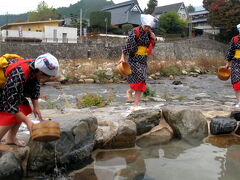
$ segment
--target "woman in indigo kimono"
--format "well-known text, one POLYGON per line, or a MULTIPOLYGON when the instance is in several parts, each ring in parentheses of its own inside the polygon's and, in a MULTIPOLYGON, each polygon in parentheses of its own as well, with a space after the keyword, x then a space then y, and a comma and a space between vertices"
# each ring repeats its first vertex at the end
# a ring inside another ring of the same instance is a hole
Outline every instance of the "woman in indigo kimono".
POLYGON ((127 80, 129 84, 130 88, 128 89, 127 94, 128 100, 134 102, 134 106, 130 109, 133 111, 138 109, 138 106, 141 98, 141 94, 146 91, 147 68, 147 59, 148 55, 151 55, 153 46, 155 43, 156 37, 152 30, 155 24, 155 20, 153 16, 149 15, 141 15, 141 21, 142 25, 133 29, 129 32, 129 36, 126 44, 123 48, 121 57, 118 63, 125 62, 126 55, 130 56, 128 58, 128 62, 131 68, 132 72, 132 74, 128 75, 127 80), (134 98, 133 96, 133 91, 135 96, 134 98))
POLYGON ((229 47, 227 51, 225 59, 228 61, 226 65, 227 69, 229 67, 231 67, 231 81, 233 89, 234 89, 237 101, 236 107, 240 107, 240 24, 239 25, 238 23, 237 28, 239 32, 239 35, 236 36, 232 38, 229 44, 229 47))

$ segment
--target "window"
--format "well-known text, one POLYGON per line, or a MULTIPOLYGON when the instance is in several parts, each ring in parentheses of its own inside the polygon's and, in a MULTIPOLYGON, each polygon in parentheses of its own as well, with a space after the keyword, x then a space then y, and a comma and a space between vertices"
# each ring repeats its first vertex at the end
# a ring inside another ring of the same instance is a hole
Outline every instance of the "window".
POLYGON ((57 29, 54 29, 53 32, 53 41, 56 42, 57 42, 57 29))
POLYGON ((138 12, 139 10, 139 9, 136 5, 130 10, 133 12, 138 12))
POLYGON ((63 43, 67 43, 67 33, 62 33, 62 39, 63 43))

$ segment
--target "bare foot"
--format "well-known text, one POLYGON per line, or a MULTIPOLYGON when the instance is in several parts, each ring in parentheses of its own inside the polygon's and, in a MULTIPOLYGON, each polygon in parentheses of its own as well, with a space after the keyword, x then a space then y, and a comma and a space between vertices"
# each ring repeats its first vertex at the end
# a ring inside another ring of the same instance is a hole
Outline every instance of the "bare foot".
POLYGON ((26 145, 25 141, 21 140, 20 140, 16 138, 17 139, 15 139, 12 141, 9 140, 5 143, 8 145, 14 145, 22 147, 25 147, 26 145))
POLYGON ((1 144, 0 145, 0 150, 5 151, 13 151, 13 148, 7 145, 1 144))
POLYGON ((134 102, 133 96, 132 95, 132 91, 131 90, 127 90, 127 94, 128 102, 134 102))

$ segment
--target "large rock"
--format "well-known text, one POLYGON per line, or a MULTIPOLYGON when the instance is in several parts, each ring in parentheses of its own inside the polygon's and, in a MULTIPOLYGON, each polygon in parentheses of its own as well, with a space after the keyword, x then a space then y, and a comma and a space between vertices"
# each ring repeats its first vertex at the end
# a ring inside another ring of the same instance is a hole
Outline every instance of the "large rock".
POLYGON ((31 140, 30 143, 30 147, 31 147, 28 165, 28 172, 30 176, 37 175, 42 172, 51 173, 56 166, 60 167, 64 166, 67 170, 72 169, 80 168, 85 166, 92 161, 91 156, 94 147, 95 137, 95 132, 97 128, 97 119, 94 117, 85 113, 71 113, 73 114, 59 116, 51 119, 60 123, 61 129, 61 134, 60 139, 54 142, 44 143, 31 140))
POLYGON ((218 118, 213 118, 210 123, 210 131, 212 135, 226 134, 230 134, 231 133, 236 129, 237 125, 237 121, 235 119, 220 117, 216 117, 218 118))
POLYGON ((0 159, 0 179, 3 180, 19 180, 21 179, 23 174, 22 173, 21 166, 19 162, 16 158, 13 152, 7 152, 2 155, 0 159))
POLYGON ((136 134, 136 125, 134 122, 127 120, 126 121, 119 123, 119 125, 115 135, 111 137, 112 138, 105 142, 103 148, 128 148, 133 147, 135 146, 136 134))
POLYGON ((136 111, 128 115, 126 119, 129 120, 134 121, 132 122, 136 123, 137 131, 137 135, 140 135, 149 131, 154 127, 158 125, 160 121, 161 115, 160 110, 156 109, 145 109, 137 111, 136 111))
POLYGON ((106 120, 104 121, 98 121, 98 128, 96 132, 95 141, 95 147, 94 149, 100 148, 104 148, 108 142, 112 140, 112 138, 116 136, 118 128, 118 123, 112 122, 114 121, 106 120))
POLYGON ((230 115, 230 117, 235 119, 236 121, 240 121, 240 111, 232 111, 230 115))
POLYGON ((193 110, 184 110, 176 111, 167 109, 163 109, 163 115, 168 124, 172 127, 175 136, 179 138, 188 139, 202 139, 207 136, 208 132, 208 129, 207 120, 203 114, 199 111, 193 110))
POLYGON ((140 147, 147 147, 155 145, 163 144, 168 142, 172 139, 173 135, 171 131, 166 127, 161 126, 163 125, 159 125, 155 127, 150 131, 144 134, 143 134, 137 138, 136 144, 140 147))

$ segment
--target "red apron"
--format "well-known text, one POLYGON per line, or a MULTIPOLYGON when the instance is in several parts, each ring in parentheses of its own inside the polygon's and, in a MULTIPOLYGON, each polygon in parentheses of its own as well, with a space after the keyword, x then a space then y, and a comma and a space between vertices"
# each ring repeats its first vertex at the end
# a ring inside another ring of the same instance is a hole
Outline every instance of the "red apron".
MULTIPOLYGON (((23 122, 19 120, 14 117, 14 114, 9 113, 5 112, 0 112, 0 126, 7 126, 19 123, 23 122)), ((26 116, 32 113, 32 110, 30 105, 19 105, 19 109, 21 113, 22 112, 25 116, 26 114, 26 116)))
POLYGON ((136 91, 140 91, 145 92, 146 90, 146 83, 142 82, 140 83, 130 83, 129 85, 132 90, 136 91))

